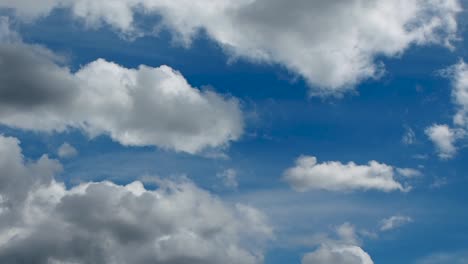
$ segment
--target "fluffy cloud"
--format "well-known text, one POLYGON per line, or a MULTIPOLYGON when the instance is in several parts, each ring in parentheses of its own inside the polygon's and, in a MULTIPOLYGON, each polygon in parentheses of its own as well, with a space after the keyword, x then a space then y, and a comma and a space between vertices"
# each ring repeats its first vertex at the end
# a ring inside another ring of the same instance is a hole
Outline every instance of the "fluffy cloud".
POLYGON ((457 150, 454 144, 459 137, 460 139, 460 132, 455 131, 455 130, 450 128, 448 125, 443 125, 435 124, 428 128, 424 131, 429 138, 437 147, 438 155, 441 159, 447 159, 452 157, 456 154, 457 150))
POLYGON ((276 63, 301 76, 314 88, 312 93, 325 94, 339 94, 365 79, 379 77, 383 71, 383 64, 376 60, 377 55, 391 57, 400 55, 410 46, 436 43, 450 46, 450 41, 456 37, 457 27, 456 16, 462 10, 458 0, 382 0, 318 1, 298 0, 286 3, 280 0, 223 0, 214 2, 209 0, 193 1, 143 0, 93 1, 47 0, 37 1, 33 4, 23 0, 0 2, 0 7, 13 8, 21 16, 29 18, 46 14, 52 7, 68 7, 75 16, 95 26, 105 23, 127 34, 140 34, 134 23, 136 13, 161 16, 161 23, 154 26, 168 28, 177 39, 188 46, 193 38, 200 32, 204 32, 223 47, 229 55, 235 58, 244 58, 255 62, 276 63))
POLYGON ((380 230, 383 231, 388 231, 399 227, 412 222, 413 221, 411 217, 398 215, 397 216, 393 216, 382 220, 381 223, 380 230))
POLYGON ((227 204, 191 183, 186 181, 176 182, 160 180, 157 190, 148 190, 138 181, 125 186, 117 185, 110 182, 84 183, 69 190, 61 183, 54 180, 54 175, 62 169, 59 163, 44 156, 37 161, 27 161, 23 158, 18 140, 14 138, 0 136, 0 229, 0 263, 7 263, 155 263, 168 264, 191 263, 210 263, 253 264, 262 262, 262 244, 272 236, 272 231, 263 214, 253 208, 241 204, 233 205, 227 204))
POLYGON ((296 161, 295 166, 288 169, 284 172, 284 178, 296 191, 306 191, 315 189, 319 189, 332 191, 363 190, 378 190, 387 192, 396 190, 403 191, 408 191, 411 187, 404 187, 394 178, 399 171, 388 165, 374 161, 370 161, 367 165, 358 165, 353 162, 345 164, 335 161, 320 163, 317 162, 317 158, 312 156, 301 156, 296 161))
POLYGON ((301 264, 372 264, 374 263, 368 253, 365 252, 359 245, 355 234, 354 227, 349 224, 345 224, 336 229, 339 236, 339 240, 332 240, 328 239, 324 242, 314 251, 305 255, 302 260, 301 264))
POLYGON ((239 138, 243 131, 243 118, 237 99, 223 96, 209 90, 203 91, 191 86, 180 73, 167 66, 162 66, 155 68, 142 65, 135 69, 129 69, 114 63, 99 59, 84 66, 74 74, 66 67, 60 65, 60 57, 41 47, 26 44, 17 39, 16 35, 8 29, 7 21, 3 18, 0 35, 0 123, 17 128, 39 131, 63 131, 71 127, 83 130, 91 137, 105 134, 124 145, 135 146, 155 145, 164 148, 191 153, 196 153, 208 148, 222 147, 239 138))

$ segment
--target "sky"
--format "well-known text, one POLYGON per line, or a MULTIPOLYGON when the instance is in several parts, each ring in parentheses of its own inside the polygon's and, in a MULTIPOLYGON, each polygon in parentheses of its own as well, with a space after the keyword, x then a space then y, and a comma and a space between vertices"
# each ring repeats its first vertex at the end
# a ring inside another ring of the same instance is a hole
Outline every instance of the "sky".
POLYGON ((0 0, 0 263, 77 264, 93 263, 220 264, 376 264, 468 264, 468 212, 466 208, 468 177, 468 75, 467 23, 464 0, 364 0, 334 1, 224 0, 215 1, 117 0, 113 1, 65 0, 0 0))

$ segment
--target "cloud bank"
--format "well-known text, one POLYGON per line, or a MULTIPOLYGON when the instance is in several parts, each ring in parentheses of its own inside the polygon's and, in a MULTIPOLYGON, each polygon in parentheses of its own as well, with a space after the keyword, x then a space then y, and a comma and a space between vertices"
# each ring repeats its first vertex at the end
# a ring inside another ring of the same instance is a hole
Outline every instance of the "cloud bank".
POLYGON ((135 35, 144 34, 136 25, 135 20, 138 15, 149 15, 158 16, 162 19, 154 27, 169 29, 177 41, 187 46, 202 32, 221 46, 233 58, 241 58, 255 62, 281 65, 290 71, 304 78, 312 89, 312 94, 340 94, 366 79, 380 77, 384 70, 383 64, 375 58, 380 56, 391 57, 399 56, 412 45, 440 44, 451 48, 451 41, 456 39, 457 27, 456 17, 462 10, 459 0, 382 0, 318 1, 298 0, 287 2, 276 0, 243 0, 235 1, 227 0, 215 1, 125 0, 108 1, 68 0, 44 0, 32 2, 25 0, 8 0, 0 2, 0 7, 13 9, 18 16, 28 20, 47 15, 53 8, 68 8, 74 16, 85 22, 89 26, 96 27, 106 24, 125 34, 135 35))
POLYGON ((36 161, 28 161, 24 159, 17 139, 9 137, 0 136, 0 217, 0 263, 47 263, 154 263, 169 264, 192 263, 206 264, 211 263, 251 264, 262 263, 263 259, 262 251, 264 242, 272 237, 272 231, 263 214, 254 208, 239 204, 235 205, 226 204, 218 198, 186 181, 177 182, 160 180, 157 190, 147 190, 139 181, 123 186, 108 182, 83 183, 70 189, 54 179, 54 175, 61 171, 61 166, 58 161, 50 159, 45 155, 36 161))

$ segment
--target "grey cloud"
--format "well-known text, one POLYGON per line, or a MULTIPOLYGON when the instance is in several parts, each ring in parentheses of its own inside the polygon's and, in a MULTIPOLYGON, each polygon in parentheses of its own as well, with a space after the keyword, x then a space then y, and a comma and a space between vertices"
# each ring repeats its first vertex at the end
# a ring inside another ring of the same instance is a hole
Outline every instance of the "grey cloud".
POLYGON ((18 139, 0 136, 0 198, 0 263, 48 263, 157 263, 165 264, 204 263, 253 264, 262 262, 263 243, 272 237, 272 231, 264 215, 252 207, 228 204, 186 180, 176 181, 159 180, 158 189, 148 190, 138 181, 125 186, 117 185, 110 182, 85 183, 68 189, 61 183, 54 180, 54 176, 61 168, 59 163, 44 156, 39 161, 24 161, 18 139))
POLYGON ((191 153, 198 153, 206 149, 222 148, 228 145, 230 141, 237 140, 243 133, 243 119, 238 99, 218 94, 213 91, 203 91, 191 86, 180 73, 165 65, 155 68, 142 65, 135 69, 129 69, 114 63, 99 59, 84 66, 77 72, 71 73, 68 68, 60 65, 60 57, 42 47, 26 44, 17 39, 12 40, 6 37, 12 34, 8 27, 8 21, 2 19, 0 25, 0 61, 0 123, 17 128, 39 131, 63 131, 69 128, 79 128, 91 137, 105 134, 124 145, 137 146, 151 145, 191 153))
POLYGON ((57 57, 43 48, 32 46, 28 47, 20 43, 8 43, 4 44, 0 44, 0 103, 11 107, 26 108, 30 109, 36 107, 53 104, 64 104, 70 101, 77 90, 76 84, 73 80, 71 75, 68 69, 61 67, 56 64, 57 57))

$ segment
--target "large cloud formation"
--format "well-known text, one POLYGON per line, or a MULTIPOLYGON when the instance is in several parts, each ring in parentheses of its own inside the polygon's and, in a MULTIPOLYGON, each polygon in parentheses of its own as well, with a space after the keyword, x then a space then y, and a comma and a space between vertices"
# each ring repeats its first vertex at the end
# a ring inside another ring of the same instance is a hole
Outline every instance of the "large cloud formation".
POLYGON ((263 214, 253 208, 241 204, 233 205, 227 204, 191 183, 186 181, 177 182, 160 180, 157 190, 148 190, 138 181, 125 186, 117 185, 110 182, 84 183, 70 189, 66 188, 63 183, 57 182, 54 177, 61 169, 60 163, 45 156, 36 161, 26 161, 22 155, 18 139, 0 136, 0 262, 13 264, 40 263, 112 263, 116 264, 135 263, 179 264, 184 263, 215 264, 219 263, 236 264, 250 264, 261 263, 263 243, 272 236, 272 231, 263 214))
POLYGON ((44 0, 31 2, 26 0, 8 0, 0 2, 0 7, 13 8, 20 17, 30 19, 46 15, 53 9, 58 7, 69 8, 73 15, 83 20, 90 26, 97 26, 107 24, 124 33, 133 35, 141 33, 134 22, 137 13, 145 15, 158 15, 161 19, 160 23, 154 26, 169 29, 177 39, 188 46, 193 38, 200 32, 204 32, 223 47, 227 53, 235 58, 244 58, 255 62, 276 63, 303 77, 313 89, 314 94, 339 94, 365 79, 379 77, 383 71, 383 64, 375 59, 379 56, 391 57, 401 55, 410 45, 441 44, 450 47, 450 41, 456 38, 457 27, 456 16, 462 9, 458 0, 377 0, 321 1, 299 0, 285 2, 280 0, 222 0, 218 1, 124 0, 109 1, 69 0, 44 0))
POLYGON ((400 169, 375 161, 371 161, 366 165, 359 165, 353 162, 345 164, 335 161, 318 163, 317 158, 313 156, 300 156, 296 161, 296 165, 284 171, 284 179, 297 191, 319 190, 338 191, 363 190, 377 190, 386 192, 399 190, 400 191, 409 191, 410 187, 405 187, 395 179, 397 175, 405 176, 405 171, 411 171, 413 175, 417 171, 410 169, 400 169))
POLYGON ((243 129, 243 119, 238 100, 226 97, 209 90, 203 91, 191 86, 180 73, 167 66, 162 66, 155 68, 141 65, 136 69, 129 69, 103 59, 99 59, 84 66, 78 71, 73 73, 63 65, 63 58, 42 47, 23 43, 17 34, 9 29, 7 18, 2 18, 0 26, 0 123, 18 128, 40 131, 63 131, 70 127, 84 130, 90 137, 105 134, 124 145, 135 146, 155 145, 164 148, 191 153, 196 153, 208 148, 222 147, 241 136, 243 129))

